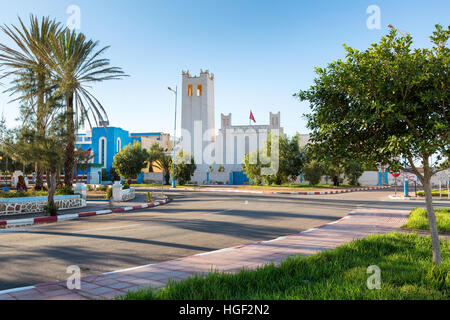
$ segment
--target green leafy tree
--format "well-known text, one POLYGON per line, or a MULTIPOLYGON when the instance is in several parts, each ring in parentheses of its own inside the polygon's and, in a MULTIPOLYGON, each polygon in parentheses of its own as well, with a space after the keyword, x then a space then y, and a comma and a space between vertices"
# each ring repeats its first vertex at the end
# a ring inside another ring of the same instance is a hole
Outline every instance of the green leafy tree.
POLYGON ((133 144, 127 146, 114 156, 113 162, 113 166, 122 179, 127 180, 128 184, 131 184, 130 180, 136 178, 139 174, 147 165, 148 157, 149 157, 148 152, 144 149, 142 149, 140 143, 136 142, 133 144))
MULTIPOLYGON (((78 169, 82 170, 83 174, 83 176, 86 175, 87 170, 91 167, 92 163, 92 159, 94 158, 94 154, 93 154, 91 149, 89 148, 88 150, 78 149, 75 150, 75 153, 76 173, 79 173, 78 172, 78 169)), ((77 174, 77 180, 78 178, 78 174, 77 174)))
POLYGON ((364 166, 361 162, 356 159, 346 160, 344 167, 344 173, 349 182, 349 184, 354 186, 359 185, 358 181, 364 172, 364 166))
POLYGON ((175 165, 175 178, 178 182, 180 185, 184 185, 190 181, 197 167, 196 167, 193 156, 181 150, 177 155, 175 165))
POLYGON ((308 117, 308 126, 312 131, 311 138, 313 142, 323 144, 337 156, 344 154, 354 155, 365 162, 386 163, 392 169, 402 168, 402 157, 407 159, 409 168, 404 169, 414 173, 423 185, 426 196, 426 206, 432 240, 433 261, 437 264, 441 263, 440 245, 432 201, 431 178, 436 171, 436 164, 430 163, 430 158, 435 154, 446 155, 450 147, 450 122, 448 101, 450 101, 450 79, 449 74, 450 50, 447 43, 450 36, 450 26, 446 29, 436 24, 436 29, 431 37, 432 48, 412 48, 412 39, 410 35, 400 36, 394 31, 382 38, 380 42, 363 51, 346 47, 347 54, 345 60, 339 60, 331 63, 325 68, 316 68, 317 77, 309 90, 300 92, 296 95, 302 100, 310 102, 312 112, 308 117))
POLYGON ((320 183, 321 178, 323 174, 323 169, 319 162, 315 160, 312 160, 307 162, 304 166, 303 170, 303 174, 304 178, 308 181, 310 185, 314 186, 320 183))
POLYGON ((305 156, 304 152, 301 150, 297 136, 294 136, 291 140, 284 136, 276 136, 272 133, 270 133, 266 142, 266 146, 259 152, 254 152, 246 155, 242 167, 245 174, 256 184, 260 184, 262 179, 269 184, 274 184, 279 185, 287 183, 289 180, 293 180, 297 178, 301 172, 303 167, 305 156), (274 174, 264 175, 261 169, 274 164, 269 163, 272 158, 277 159, 277 167, 274 174), (278 139, 278 145, 272 148, 272 139, 278 139))
POLYGON ((225 172, 225 167, 222 165, 220 165, 218 169, 218 172, 222 172, 220 173, 225 172))
POLYGON ((262 164, 260 158, 260 153, 256 151, 255 151, 245 155, 244 163, 242 165, 242 169, 243 171, 250 180, 256 185, 261 185, 263 181, 263 177, 261 173, 262 164))

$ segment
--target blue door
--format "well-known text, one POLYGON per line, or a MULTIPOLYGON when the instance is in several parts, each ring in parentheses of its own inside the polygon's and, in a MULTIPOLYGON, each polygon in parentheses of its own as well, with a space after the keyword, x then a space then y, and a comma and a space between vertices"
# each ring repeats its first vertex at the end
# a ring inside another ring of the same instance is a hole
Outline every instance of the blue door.
POLYGON ((249 181, 248 177, 241 171, 239 172, 233 172, 233 176, 232 183, 234 185, 243 185, 244 183, 249 181))

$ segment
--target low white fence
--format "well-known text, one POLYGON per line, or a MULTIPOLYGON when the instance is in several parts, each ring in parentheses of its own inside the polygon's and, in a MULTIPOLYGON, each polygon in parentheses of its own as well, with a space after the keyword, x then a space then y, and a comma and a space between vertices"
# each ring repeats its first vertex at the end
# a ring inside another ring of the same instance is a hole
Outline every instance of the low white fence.
MULTIPOLYGON (((34 197, 12 198, 0 199, 0 216, 11 215, 25 214, 38 213, 45 212, 44 208, 47 204, 47 197, 34 197)), ((79 195, 67 195, 65 196, 55 196, 55 203, 59 210, 66 210, 78 208, 86 207, 86 200, 79 195)))

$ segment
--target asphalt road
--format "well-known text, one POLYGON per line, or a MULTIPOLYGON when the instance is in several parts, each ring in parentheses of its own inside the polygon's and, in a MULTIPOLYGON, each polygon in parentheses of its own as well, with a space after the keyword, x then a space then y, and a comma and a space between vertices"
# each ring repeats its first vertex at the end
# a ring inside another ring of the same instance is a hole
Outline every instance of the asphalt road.
POLYGON ((392 201, 387 199, 388 191, 373 191, 321 196, 265 195, 229 193, 218 193, 180 190, 168 193, 176 200, 165 206, 122 214, 99 216, 78 220, 11 230, 0 231, 0 290, 49 282, 65 280, 69 276, 66 272, 68 266, 75 265, 80 267, 84 276, 163 261, 261 240, 269 240, 281 236, 295 233, 339 219, 358 207, 392 208, 407 209, 424 205, 420 202, 392 201))

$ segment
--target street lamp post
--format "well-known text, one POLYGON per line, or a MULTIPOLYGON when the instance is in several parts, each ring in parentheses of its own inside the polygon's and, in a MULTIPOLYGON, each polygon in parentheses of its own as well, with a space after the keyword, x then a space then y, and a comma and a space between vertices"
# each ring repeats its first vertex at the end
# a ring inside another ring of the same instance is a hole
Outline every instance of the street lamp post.
POLYGON ((173 151, 173 156, 172 160, 173 164, 172 183, 172 188, 176 188, 175 173, 175 153, 176 135, 176 131, 177 111, 177 86, 175 90, 174 90, 170 87, 168 87, 168 91, 169 90, 175 94, 175 113, 174 128, 173 147, 172 145, 173 151))

